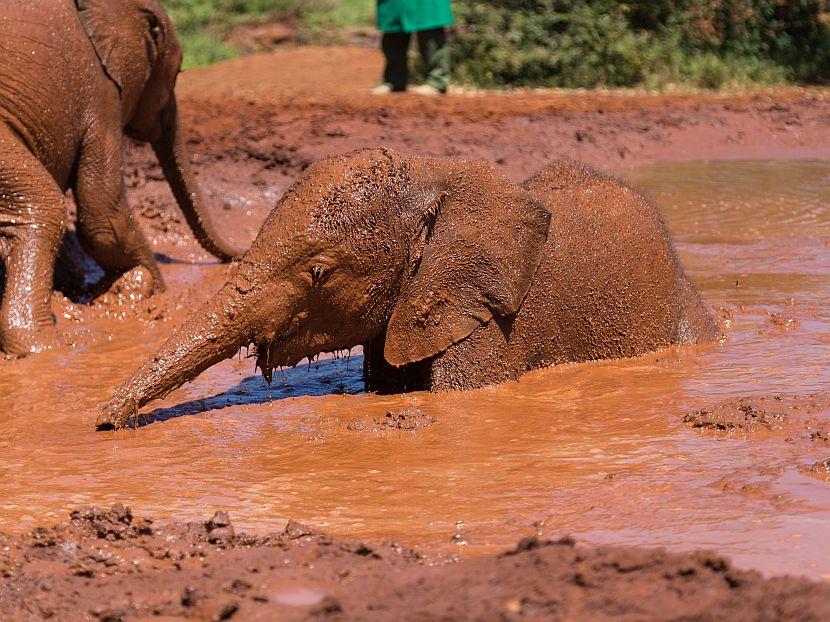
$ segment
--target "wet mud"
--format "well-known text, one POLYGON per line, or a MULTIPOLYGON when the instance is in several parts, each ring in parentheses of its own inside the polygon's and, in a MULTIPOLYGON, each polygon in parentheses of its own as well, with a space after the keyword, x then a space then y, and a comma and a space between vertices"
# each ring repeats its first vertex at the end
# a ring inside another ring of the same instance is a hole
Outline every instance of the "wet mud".
MULTIPOLYGON (((470 392, 378 394, 364 392, 361 349, 344 358, 315 360, 277 373, 269 387, 243 351, 143 411, 138 430, 93 433, 95 418, 113 390, 225 281, 232 267, 220 264, 194 242, 150 149, 131 143, 125 173, 133 211, 150 241, 169 290, 144 296, 140 270, 95 300, 56 292, 51 304, 63 346, 33 358, 0 362, 0 531, 20 535, 60 519, 75 505, 128 503, 138 516, 204 522, 207 507, 227 510, 237 531, 264 538, 294 517, 337 539, 348 536, 375 543, 389 537, 430 561, 462 558, 465 564, 503 564, 508 558, 493 557, 527 536, 552 541, 572 533, 591 557, 596 545, 661 546, 678 554, 706 547, 766 576, 790 574, 829 579, 830 486, 822 472, 830 453, 828 349, 830 345, 830 163, 830 104, 822 91, 788 91, 732 97, 569 94, 464 95, 433 103, 411 96, 378 99, 356 93, 373 80, 376 57, 338 63, 347 95, 334 95, 335 78, 302 82, 315 59, 292 56, 295 65, 268 56, 183 74, 180 92, 194 166, 219 230, 232 244, 247 245, 288 184, 320 156, 378 144, 413 153, 486 158, 516 182, 525 179, 549 160, 567 155, 613 172, 645 192, 664 214, 689 277, 719 317, 727 338, 722 343, 674 348, 632 359, 562 366, 533 372, 514 382, 470 392)), ((566 550, 557 545, 523 553, 523 560, 566 550)), ((226 603, 213 600, 201 616, 211 620, 226 603)), ((216 551, 218 571, 238 549, 216 551)), ((292 589, 308 585, 298 569, 292 589)))
MULTIPOLYGON (((810 414, 826 412, 824 404, 828 395, 816 396, 782 395, 731 399, 686 415, 683 421, 692 428, 711 431, 729 436, 742 435, 746 436, 761 432, 772 433, 788 433, 799 428, 809 434, 809 439, 823 441, 827 437, 821 430, 830 425, 830 421, 813 419, 810 414)), ((792 435, 786 438, 792 441, 792 435)))
POLYGON ((422 620, 430 619, 509 620, 765 620, 822 621, 830 617, 830 586, 795 578, 764 579, 759 573, 734 568, 730 562, 708 551, 674 554, 658 549, 623 547, 588 548, 570 538, 548 540, 529 536, 500 554, 440 565, 425 564, 417 553, 388 540, 379 544, 330 537, 293 520, 271 534, 255 537, 235 532, 228 515, 220 511, 207 521, 158 523, 135 515, 120 503, 108 510, 86 507, 73 511, 70 519, 19 538, 0 536, 0 617, 11 622, 45 619, 84 619, 111 622, 137 620, 422 620))
POLYGON ((818 461, 801 471, 806 474, 826 482, 830 482, 830 458, 824 460, 818 461))
POLYGON ((409 432, 413 432, 433 425, 436 421, 434 417, 415 406, 410 406, 394 411, 387 411, 384 417, 363 416, 347 424, 347 429, 359 432, 383 432, 389 430, 401 430, 409 432))

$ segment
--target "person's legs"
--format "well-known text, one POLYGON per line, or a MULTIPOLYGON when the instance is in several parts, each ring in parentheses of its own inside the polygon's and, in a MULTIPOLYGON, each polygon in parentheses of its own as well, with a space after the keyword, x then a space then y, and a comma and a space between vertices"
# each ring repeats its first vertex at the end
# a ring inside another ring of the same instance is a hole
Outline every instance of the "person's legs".
POLYGON ((444 27, 417 32, 419 51, 427 69, 426 83, 443 93, 447 91, 450 79, 450 51, 444 27))
POLYGON ((386 64, 384 72, 384 82, 390 85, 392 91, 405 91, 409 78, 409 71, 408 67, 407 56, 410 39, 410 33, 400 32, 395 33, 384 33, 382 39, 382 49, 386 58, 386 64))

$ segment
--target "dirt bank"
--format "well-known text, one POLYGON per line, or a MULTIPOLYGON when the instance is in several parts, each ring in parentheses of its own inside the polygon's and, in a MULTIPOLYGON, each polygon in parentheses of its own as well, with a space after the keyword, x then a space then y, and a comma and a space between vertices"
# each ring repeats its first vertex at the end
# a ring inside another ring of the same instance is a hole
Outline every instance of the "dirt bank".
POLYGON ((107 511, 89 507, 73 511, 71 520, 18 537, 0 537, 0 617, 10 622, 42 619, 119 621, 124 620, 495 620, 641 620, 822 621, 830 618, 830 586, 789 578, 764 579, 757 573, 734 569, 728 561, 709 552, 671 554, 659 549, 607 547, 586 548, 567 538, 552 541, 528 537, 503 554, 436 566, 424 565, 416 553, 389 542, 375 544, 332 538, 291 520, 281 532, 258 538, 235 533, 228 516, 220 512, 207 522, 154 524, 150 519, 133 517, 129 509, 118 505, 107 511))
POLYGON ((445 98, 432 98, 409 94, 375 96, 368 94, 381 72, 381 56, 371 49, 335 48, 301 48, 254 56, 183 74, 179 89, 205 138, 221 133, 232 147, 240 137, 271 145, 281 144, 294 162, 370 144, 382 144, 397 149, 479 157, 496 161, 516 177, 526 177, 545 160, 568 155, 610 169, 650 160, 742 157, 775 149, 783 158, 788 153, 827 153, 829 90, 785 88, 734 93, 673 93, 574 91, 465 92, 445 98))

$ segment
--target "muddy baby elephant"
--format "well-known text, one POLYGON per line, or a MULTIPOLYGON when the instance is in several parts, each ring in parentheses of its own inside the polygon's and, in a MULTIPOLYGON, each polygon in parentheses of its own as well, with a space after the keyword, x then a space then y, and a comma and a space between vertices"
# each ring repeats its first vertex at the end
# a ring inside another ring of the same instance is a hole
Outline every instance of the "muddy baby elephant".
POLYGON ((681 268, 662 217, 642 196, 618 181, 571 162, 556 162, 519 187, 486 163, 466 160, 407 156, 379 149, 354 152, 314 164, 284 194, 231 279, 116 391, 96 422, 102 428, 125 426, 145 403, 163 396, 253 342, 259 367, 268 381, 275 367, 296 365, 304 357, 363 344, 366 386, 378 389, 467 389, 514 379, 532 369, 560 363, 633 356, 674 344, 715 340, 718 329, 681 268))
POLYGON ((55 260, 65 223, 65 191, 72 189, 78 209, 77 233, 84 250, 102 267, 110 280, 140 264, 147 267, 157 289, 164 284, 147 242, 130 216, 122 173, 122 140, 124 134, 151 143, 186 219, 204 248, 225 261, 242 252, 223 241, 212 225, 190 167, 174 92, 183 54, 167 15, 154 0, 0 0, 0 195, 0 256, 6 267, 5 293, 0 311, 0 348, 8 354, 21 355, 48 347, 53 341, 52 317, 49 306, 55 260))

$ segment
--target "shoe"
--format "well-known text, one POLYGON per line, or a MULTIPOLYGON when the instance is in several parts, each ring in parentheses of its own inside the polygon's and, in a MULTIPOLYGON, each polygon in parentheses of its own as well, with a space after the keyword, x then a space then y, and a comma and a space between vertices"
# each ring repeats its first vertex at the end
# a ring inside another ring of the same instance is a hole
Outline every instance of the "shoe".
POLYGON ((370 93, 374 95, 384 95, 388 94, 392 92, 391 86, 385 83, 377 86, 371 89, 370 93))
POLYGON ((444 92, 433 86, 428 84, 423 84, 410 89, 410 92, 421 95, 428 96, 436 96, 445 94, 444 92))

